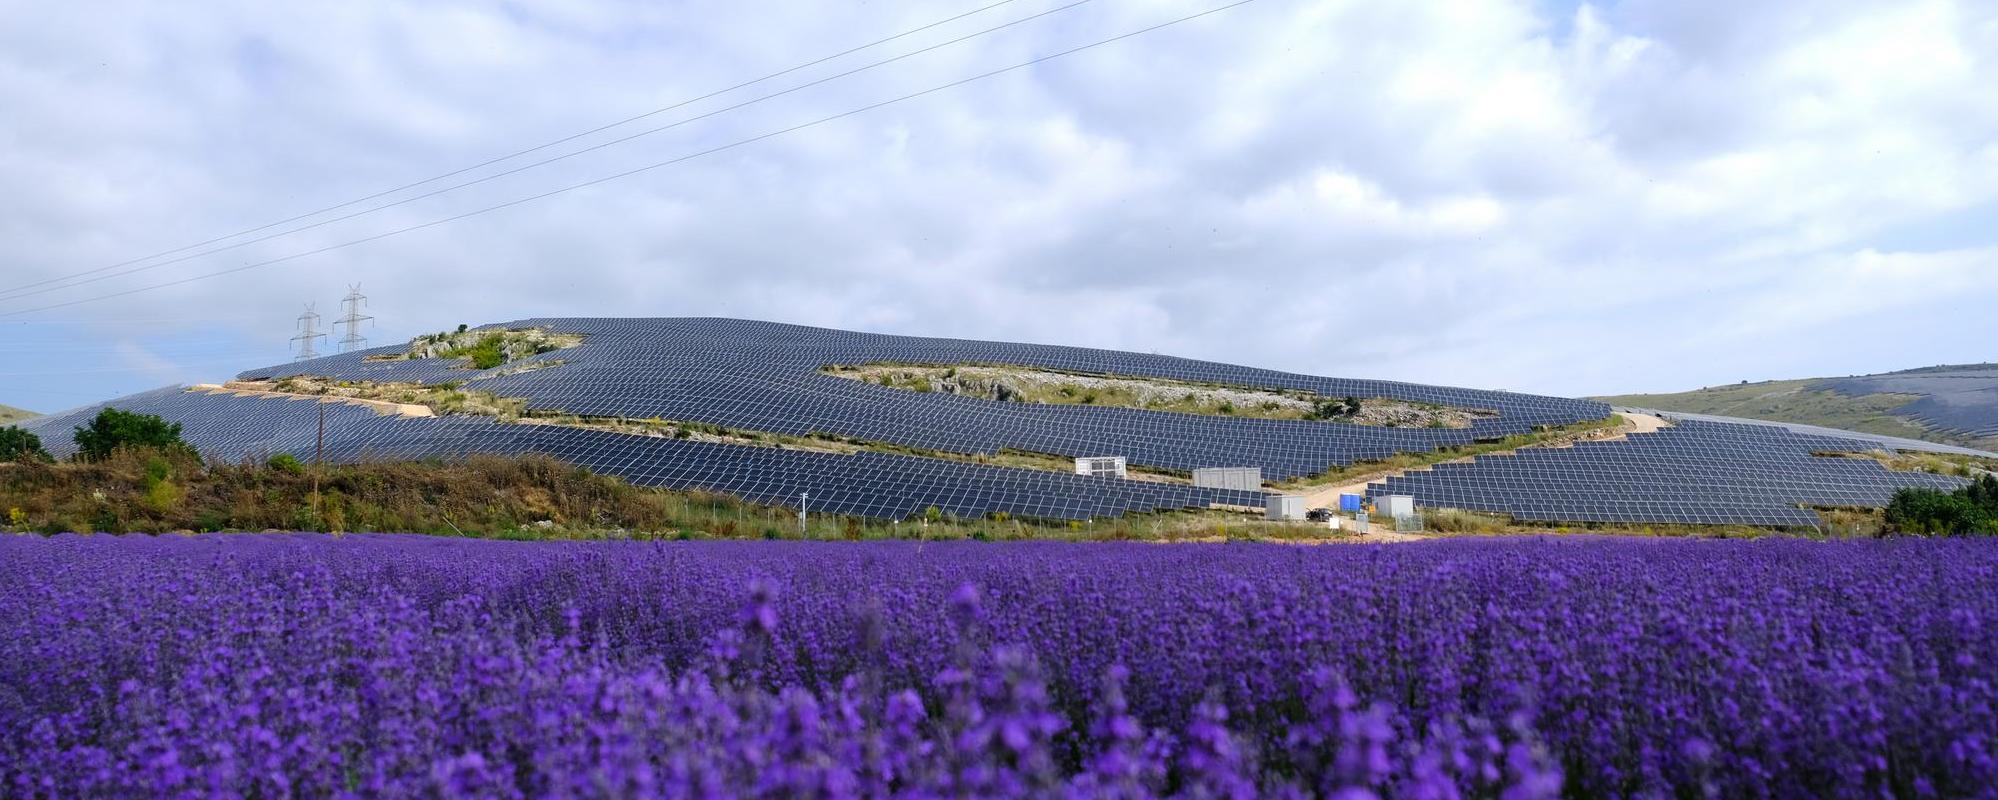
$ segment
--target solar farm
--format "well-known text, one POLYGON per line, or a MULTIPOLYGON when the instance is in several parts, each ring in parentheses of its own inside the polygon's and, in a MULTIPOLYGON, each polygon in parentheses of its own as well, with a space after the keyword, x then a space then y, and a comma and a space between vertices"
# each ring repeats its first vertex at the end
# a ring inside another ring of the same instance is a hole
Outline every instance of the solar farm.
MULTIPOLYGON (((580 343, 477 370, 463 358, 408 358, 405 344, 243 371, 237 380, 267 382, 304 377, 355 385, 459 386, 522 401, 534 416, 698 424, 754 435, 869 443, 874 449, 840 452, 766 442, 692 440, 584 425, 530 424, 477 415, 409 416, 318 398, 168 387, 23 423, 63 456, 70 430, 107 405, 182 422, 187 440, 210 457, 237 460, 283 453, 338 461, 448 459, 471 455, 542 453, 646 487, 707 490, 819 513, 902 520, 935 509, 962 519, 992 516, 1061 521, 1210 508, 1262 508, 1277 483, 1292 487, 1324 473, 1406 454, 1431 453, 1609 418, 1614 409, 1596 401, 1369 380, 1317 377, 1173 357, 1061 346, 881 335, 745 320, 538 318, 484 326, 473 331, 542 331, 580 336, 580 343), (827 367, 871 364, 1002 365, 1059 372, 1398 401, 1482 412, 1463 427, 1388 427, 1314 419, 1258 419, 1107 406, 1022 403, 890 387, 826 374, 827 367), (1144 475, 1122 478, 978 462, 1009 451, 1062 458, 1120 457, 1144 475), (1196 487, 1182 477, 1196 469, 1260 467, 1265 491, 1196 487)), ((1383 476, 1365 490, 1368 495, 1411 495, 1423 506, 1491 512, 1529 523, 1675 524, 1810 527, 1820 520, 1815 509, 1880 507, 1901 487, 1957 488, 1962 478, 1895 469, 1856 454, 1887 450, 1978 453, 1926 443, 1712 418, 1679 418, 1658 431, 1481 456, 1383 476)))

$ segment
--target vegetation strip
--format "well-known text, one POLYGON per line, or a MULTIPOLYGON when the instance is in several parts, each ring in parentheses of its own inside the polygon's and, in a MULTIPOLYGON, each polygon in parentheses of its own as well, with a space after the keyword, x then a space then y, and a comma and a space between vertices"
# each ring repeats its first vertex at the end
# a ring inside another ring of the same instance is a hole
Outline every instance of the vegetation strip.
POLYGON ((1267 419, 1314 420, 1389 427, 1465 428, 1475 419, 1497 416, 1496 411, 1465 409, 1388 398, 1330 397, 1311 392, 1183 381, 1162 378, 1083 373, 1014 365, 966 364, 915 364, 876 362, 862 365, 828 365, 820 371, 837 377, 919 393, 944 393, 1002 402, 1067 405, 1090 405, 1215 416, 1267 419))

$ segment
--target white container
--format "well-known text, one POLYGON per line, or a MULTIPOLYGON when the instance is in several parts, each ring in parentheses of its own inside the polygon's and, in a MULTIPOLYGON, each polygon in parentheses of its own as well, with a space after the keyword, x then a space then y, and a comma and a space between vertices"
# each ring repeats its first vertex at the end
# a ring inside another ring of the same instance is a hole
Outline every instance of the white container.
POLYGON ((1080 457, 1075 459, 1075 472, 1079 475, 1102 477, 1124 478, 1127 474, 1125 457, 1115 456, 1113 457, 1080 457))
POLYGON ((1267 499, 1267 518, 1271 520, 1288 521, 1295 521, 1305 519, 1304 497, 1296 495, 1270 495, 1267 499))
POLYGON ((1329 528, 1334 531, 1339 531, 1342 527, 1342 517, 1334 515, 1329 518, 1328 523, 1329 528))
POLYGON ((1376 512, 1380 516, 1392 519, 1401 517, 1410 516, 1415 513, 1415 506, 1414 497, 1407 495, 1383 495, 1375 498, 1376 512))

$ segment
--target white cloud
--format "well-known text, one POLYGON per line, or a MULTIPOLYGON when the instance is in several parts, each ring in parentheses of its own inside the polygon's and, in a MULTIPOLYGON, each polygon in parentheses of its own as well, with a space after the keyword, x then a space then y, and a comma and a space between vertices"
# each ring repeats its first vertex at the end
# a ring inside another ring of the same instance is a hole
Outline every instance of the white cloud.
MULTIPOLYGON (((279 361, 298 303, 331 304, 349 282, 363 281, 381 321, 377 342, 463 322, 555 314, 721 314, 870 329, 1126 347, 1314 372, 1568 393, 1674 388, 1753 377, 1856 372, 1972 357, 1998 290, 1992 226, 1968 212, 1998 204, 1998 10, 1973 2, 1714 4, 1636 0, 1557 13, 1527 2, 1260 2, 1055 62, 530 205, 269 268, 61 311, 62 318, 202 319, 139 335, 117 326, 0 325, 4 351, 58 340, 103 348, 198 329, 279 361), (1928 251, 1895 252, 1880 240, 1924 224, 1928 251)), ((0 289, 99 266, 352 198, 664 105, 972 7, 798 5, 782 11, 717 2, 661 4, 597 0, 534 9, 478 2, 298 4, 37 4, 0 0, 0 13, 37 22, 0 30, 0 289)), ((1206 4, 1102 2, 543 169, 297 236, 75 290, 0 303, 2 311, 220 269, 425 221, 796 124, 1196 11, 1206 4)), ((647 121, 658 125, 1051 7, 1025 2, 647 121)), ((131 375, 75 379, 104 393, 143 389, 173 376, 135 366, 131 375)), ((177 355, 182 379, 218 375, 177 355)))

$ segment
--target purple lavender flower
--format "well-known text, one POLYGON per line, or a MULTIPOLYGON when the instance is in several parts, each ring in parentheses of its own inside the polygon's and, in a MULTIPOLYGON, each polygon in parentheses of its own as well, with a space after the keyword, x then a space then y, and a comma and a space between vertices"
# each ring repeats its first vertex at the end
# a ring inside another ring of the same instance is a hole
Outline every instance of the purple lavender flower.
POLYGON ((395 536, 0 537, 0 796, 928 796, 1544 798, 1558 796, 1975 796, 1998 784, 1998 627, 1998 541, 1456 541, 1392 548, 1026 544, 520 543, 395 536))

